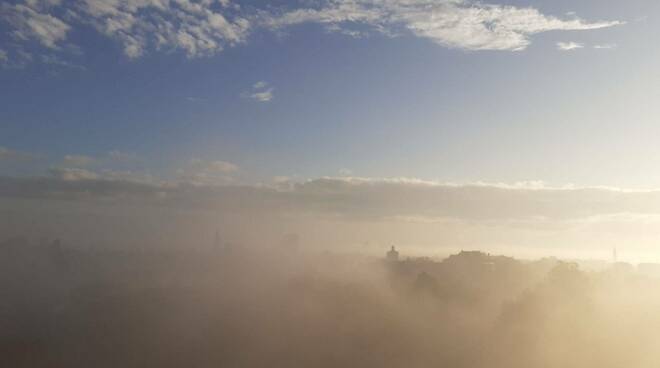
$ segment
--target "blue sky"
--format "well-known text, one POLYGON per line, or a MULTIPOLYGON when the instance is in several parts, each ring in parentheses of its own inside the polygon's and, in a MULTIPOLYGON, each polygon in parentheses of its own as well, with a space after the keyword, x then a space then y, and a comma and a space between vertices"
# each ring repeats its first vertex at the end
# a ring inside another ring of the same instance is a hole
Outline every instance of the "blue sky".
POLYGON ((220 230, 236 241, 265 241, 293 231, 318 244, 382 248, 392 242, 422 247, 447 246, 487 249, 501 247, 540 248, 600 251, 625 243, 641 252, 653 252, 660 227, 660 150, 658 48, 660 33, 656 17, 660 3, 644 0, 607 2, 597 1, 340 0, 257 2, 170 0, 23 0, 0 3, 0 204, 20 226, 0 224, 4 234, 33 233, 85 242, 161 244, 164 238, 184 242, 220 230))
MULTIPOLYGON (((298 176, 302 178, 338 175, 340 170, 364 177, 410 177, 456 182, 541 180, 556 184, 610 185, 644 187, 660 185, 660 176, 624 179, 606 168, 596 168, 604 159, 623 166, 658 153, 649 137, 658 131, 647 114, 637 121, 640 107, 656 89, 653 79, 656 52, 649 48, 658 32, 648 15, 658 8, 651 2, 602 5, 602 1, 522 1, 483 3, 455 2, 459 8, 480 7, 482 12, 497 10, 535 11, 538 17, 553 17, 569 25, 552 26, 558 29, 523 36, 525 44, 506 36, 482 44, 450 34, 439 39, 410 31, 415 24, 380 25, 370 20, 347 22, 337 14, 344 2, 320 2, 312 6, 297 2, 225 4, 210 2, 207 7, 230 22, 268 12, 272 22, 288 23, 279 27, 254 26, 237 42, 214 36, 224 49, 194 52, 171 42, 160 50, 146 40, 138 56, 130 54, 122 37, 140 33, 136 25, 114 34, 93 29, 100 26, 66 16, 66 10, 82 14, 91 1, 21 1, 4 4, 2 49, 6 57, 0 76, 1 109, 0 145, 8 149, 33 153, 46 157, 33 170, 56 165, 64 155, 102 156, 116 150, 142 158, 133 169, 167 176, 190 159, 221 160, 240 166, 240 180, 263 181, 275 176, 298 176), (67 34, 48 47, 52 33, 30 35, 18 16, 48 14, 69 25, 67 34), (318 19, 287 21, 287 14, 311 10, 333 14, 339 19, 331 24, 318 19), (249 97, 257 92, 271 92, 267 102, 249 97), (583 46, 569 51, 558 50, 558 43, 583 46), (624 147, 620 147, 632 138, 640 144, 624 147), (346 31, 363 31, 361 36, 347 35, 346 31), (29 14, 18 10, 20 6, 33 8, 29 14), (260 81, 267 85, 258 91, 253 86, 260 81), (390 27, 385 33, 374 27, 390 27), (20 55, 30 53, 31 61, 20 55)), ((119 9, 145 1, 105 2, 119 9)), ((446 1, 412 3, 440 5, 434 12, 447 12, 446 1)), ((148 5, 129 14, 153 11, 148 5)), ((98 19, 104 22, 112 18, 103 12, 98 19)), ((173 1, 165 14, 179 8, 173 1)), ((380 3, 365 1, 369 10, 380 3)), ((498 22, 510 21, 505 14, 498 22)))

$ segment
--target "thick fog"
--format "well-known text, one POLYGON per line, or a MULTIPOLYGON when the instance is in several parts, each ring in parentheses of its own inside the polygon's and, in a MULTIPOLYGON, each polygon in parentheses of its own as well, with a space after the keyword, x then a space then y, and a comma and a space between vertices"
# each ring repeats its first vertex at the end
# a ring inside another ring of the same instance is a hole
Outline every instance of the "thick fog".
POLYGON ((275 245, 256 248, 221 242, 215 248, 203 250, 94 251, 70 248, 58 241, 34 243, 18 238, 0 244, 0 354, 6 367, 361 367, 657 367, 660 362, 658 346, 660 339, 660 281, 656 265, 609 264, 597 271, 583 271, 578 264, 548 258, 529 262, 477 252, 462 252, 441 260, 407 257, 404 248, 398 258, 375 257, 306 250, 305 242, 293 234, 284 237, 275 245))
POLYGON ((632 252, 652 250, 660 204, 658 192, 589 188, 547 188, 542 186, 456 185, 405 180, 325 179, 264 185, 223 185, 125 180, 69 171, 42 177, 0 177, 0 358, 11 367, 466 367, 657 367, 659 363, 660 319, 660 266, 654 263, 629 264, 632 252), (398 245, 401 255, 384 257, 392 244, 398 245), (598 259, 573 263, 577 255, 598 259), (460 249, 478 249, 503 256, 460 249))

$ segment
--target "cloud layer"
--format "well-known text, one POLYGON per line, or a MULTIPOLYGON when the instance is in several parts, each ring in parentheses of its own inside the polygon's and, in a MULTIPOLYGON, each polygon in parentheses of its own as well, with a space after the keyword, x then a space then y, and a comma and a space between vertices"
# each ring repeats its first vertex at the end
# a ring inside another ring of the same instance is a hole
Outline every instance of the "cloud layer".
POLYGON ((270 185, 233 185, 230 180, 219 180, 238 169, 235 165, 222 161, 195 161, 182 171, 177 180, 139 180, 134 176, 123 176, 111 171, 97 172, 74 168, 52 168, 50 176, 34 177, 0 177, 0 197, 107 201, 111 200, 156 205, 224 211, 259 211, 265 213, 300 213, 376 220, 390 219, 425 222, 449 220, 474 221, 567 221, 582 220, 600 216, 619 216, 623 215, 660 216, 660 191, 626 191, 608 188, 553 188, 527 184, 514 185, 488 184, 449 184, 407 179, 371 179, 346 177, 322 178, 301 182, 270 185))
MULTIPOLYGON (((565 19, 543 14, 536 9, 483 3, 465 0, 404 0, 332 0, 316 2, 313 6, 308 2, 297 2, 285 7, 267 7, 241 6, 228 0, 75 0, 70 1, 50 0, 24 0, 14 4, 2 3, 0 20, 9 26, 8 34, 20 46, 11 52, 16 57, 27 58, 22 45, 29 42, 40 44, 44 49, 59 50, 70 45, 70 34, 79 30, 91 28, 120 44, 127 58, 137 58, 149 52, 159 51, 166 52, 180 50, 190 58, 212 55, 221 51, 226 47, 246 42, 251 32, 262 29, 278 31, 304 23, 320 24, 332 32, 338 32, 351 36, 361 36, 367 33, 377 33, 392 36, 409 33, 432 41, 442 46, 470 50, 524 50, 531 42, 531 36, 546 31, 590 30, 615 26, 623 23, 618 21, 587 21, 572 15, 565 19)), ((8 57, 6 49, 0 58, 5 61, 8 57)))
POLYGON ((14 38, 21 40, 34 39, 47 48, 56 49, 66 44, 69 31, 74 27, 92 27, 98 32, 116 41, 122 46, 124 54, 130 58, 136 58, 143 55, 148 49, 158 51, 183 50, 188 57, 195 57, 213 54, 228 46, 243 42, 247 36, 250 23, 245 19, 235 14, 235 7, 229 5, 226 1, 220 2, 208 0, 194 1, 184 0, 81 0, 66 2, 48 0, 27 0, 23 3, 2 5, 2 19, 11 25, 14 38), (231 15, 230 21, 225 15, 231 15))
POLYGON ((239 168, 229 162, 193 160, 171 179, 158 178, 141 171, 121 171, 105 169, 54 167, 45 176, 0 176, 0 205, 11 214, 11 225, 0 222, 0 230, 16 236, 37 232, 65 238, 81 243, 96 242, 100 238, 109 244, 160 245, 166 237, 169 244, 181 244, 207 237, 219 230, 235 241, 260 244, 270 242, 285 232, 295 232, 318 246, 372 250, 394 243, 417 247, 460 247, 464 249, 514 249, 521 254, 547 249, 544 254, 575 256, 577 252, 594 252, 619 247, 639 251, 640 260, 655 249, 660 221, 660 190, 632 191, 608 188, 547 187, 540 183, 523 183, 511 185, 480 183, 452 184, 401 178, 382 179, 345 177, 330 177, 299 181, 278 178, 270 184, 240 184, 239 168))

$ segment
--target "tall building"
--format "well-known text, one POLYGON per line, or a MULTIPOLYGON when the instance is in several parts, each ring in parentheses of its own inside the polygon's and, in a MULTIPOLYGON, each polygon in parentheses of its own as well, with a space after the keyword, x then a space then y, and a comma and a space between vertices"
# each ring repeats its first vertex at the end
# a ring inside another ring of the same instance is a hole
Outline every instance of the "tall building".
POLYGON ((390 250, 386 253, 386 259, 393 262, 396 261, 398 261, 399 256, 399 252, 396 250, 394 246, 392 246, 390 250))

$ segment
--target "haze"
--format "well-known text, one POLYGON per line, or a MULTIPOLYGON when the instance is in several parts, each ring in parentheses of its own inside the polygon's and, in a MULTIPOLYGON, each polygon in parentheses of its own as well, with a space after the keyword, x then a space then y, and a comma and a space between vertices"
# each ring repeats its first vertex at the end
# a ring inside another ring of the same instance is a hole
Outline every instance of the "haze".
POLYGON ((0 2, 0 360, 18 367, 214 366, 451 367, 656 366, 657 284, 660 273, 660 156, 658 115, 659 5, 655 1, 550 0, 10 0, 0 2))

